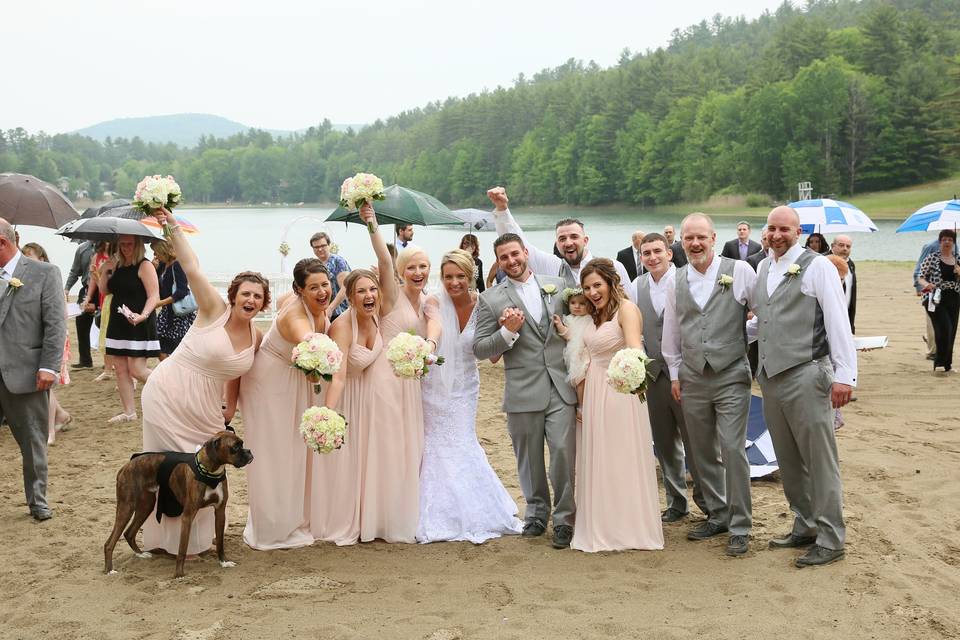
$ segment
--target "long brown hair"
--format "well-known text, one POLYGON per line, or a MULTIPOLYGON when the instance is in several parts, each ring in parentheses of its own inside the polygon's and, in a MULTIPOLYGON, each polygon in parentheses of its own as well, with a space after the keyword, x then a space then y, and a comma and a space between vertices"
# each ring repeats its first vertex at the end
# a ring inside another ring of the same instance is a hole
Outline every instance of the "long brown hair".
POLYGON ((625 293, 620 281, 620 277, 616 270, 612 261, 606 258, 594 258, 581 270, 580 277, 581 287, 583 288, 586 277, 592 274, 598 275, 609 286, 609 299, 607 304, 602 310, 591 304, 591 314, 596 326, 600 326, 604 322, 611 320, 618 310, 625 293))

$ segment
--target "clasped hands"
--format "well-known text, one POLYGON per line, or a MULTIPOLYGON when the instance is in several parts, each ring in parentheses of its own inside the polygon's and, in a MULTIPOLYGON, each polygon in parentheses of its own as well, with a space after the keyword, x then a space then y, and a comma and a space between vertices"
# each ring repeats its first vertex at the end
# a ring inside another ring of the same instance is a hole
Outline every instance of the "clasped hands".
POLYGON ((499 324, 504 327, 509 331, 513 333, 518 333, 524 321, 524 315, 522 311, 515 307, 509 307, 504 310, 499 319, 499 324))

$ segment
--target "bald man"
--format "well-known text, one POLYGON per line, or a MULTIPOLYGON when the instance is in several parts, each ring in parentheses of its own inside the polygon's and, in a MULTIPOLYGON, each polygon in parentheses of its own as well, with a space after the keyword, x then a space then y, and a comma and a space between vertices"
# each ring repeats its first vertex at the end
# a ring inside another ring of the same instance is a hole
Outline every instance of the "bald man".
POLYGON ((846 235, 838 235, 834 239, 831 245, 830 253, 839 257, 845 260, 848 268, 848 272, 843 281, 843 288, 847 304, 849 321, 852 333, 856 334, 855 327, 855 322, 857 291, 857 283, 855 265, 850 257, 852 249, 852 239, 846 235))
POLYGON ((775 449, 785 495, 795 517, 791 531, 768 542, 771 548, 809 548, 794 561, 798 567, 824 565, 840 559, 844 556, 845 528, 842 513, 842 490, 837 449, 834 435, 833 410, 848 403, 857 377, 857 359, 841 284, 836 267, 825 257, 799 245, 800 221, 795 209, 781 205, 771 211, 766 222, 770 255, 759 264, 755 310, 760 362, 757 378, 764 398, 764 415, 775 449))
POLYGON ((644 273, 640 248, 642 242, 646 234, 642 230, 637 230, 632 233, 631 240, 632 244, 618 252, 617 257, 617 261, 621 263, 625 269, 629 277, 629 281, 622 283, 624 287, 628 287, 631 282, 644 273))
POLYGON ((715 256, 716 234, 712 220, 702 212, 687 215, 681 225, 679 234, 689 263, 677 270, 673 286, 667 290, 664 304, 661 352, 670 372, 672 396, 681 406, 709 520, 688 532, 688 540, 703 540, 729 532, 726 554, 739 557, 748 551, 752 522, 749 463, 745 451, 747 424, 751 399, 751 373, 746 354, 746 314, 752 303, 757 275, 745 261, 715 256))

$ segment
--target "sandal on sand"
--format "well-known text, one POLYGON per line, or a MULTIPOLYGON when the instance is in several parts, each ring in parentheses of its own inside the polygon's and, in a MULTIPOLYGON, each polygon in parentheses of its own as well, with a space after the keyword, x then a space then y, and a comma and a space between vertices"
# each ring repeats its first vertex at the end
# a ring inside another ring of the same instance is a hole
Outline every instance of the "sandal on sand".
POLYGON ((137 415, 135 411, 134 413, 128 414, 121 413, 116 415, 108 420, 107 423, 112 423, 133 422, 137 420, 137 415))
POLYGON ((73 428, 70 426, 73 420, 72 415, 68 414, 66 418, 60 422, 56 422, 54 427, 56 431, 68 431, 73 428))

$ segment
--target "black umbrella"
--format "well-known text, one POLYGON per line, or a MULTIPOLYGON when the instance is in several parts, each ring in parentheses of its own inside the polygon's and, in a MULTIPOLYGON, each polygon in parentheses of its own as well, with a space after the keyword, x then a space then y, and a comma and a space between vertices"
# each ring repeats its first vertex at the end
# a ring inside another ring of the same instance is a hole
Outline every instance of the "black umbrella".
POLYGON ((151 242, 162 239, 159 229, 155 231, 136 220, 113 217, 107 215, 94 218, 75 220, 64 225, 57 230, 56 234, 73 239, 90 240, 96 241, 103 240, 114 242, 121 235, 131 235, 141 237, 147 242, 151 242))
POLYGON ((55 187, 31 175, 12 173, 1 173, 0 178, 0 216, 13 225, 28 225, 52 228, 57 228, 79 217, 71 202, 55 187))
POLYGON ((81 216, 82 219, 97 217, 101 215, 113 215, 108 213, 111 210, 116 208, 129 206, 132 202, 128 199, 115 199, 97 207, 91 207, 85 210, 81 216))

